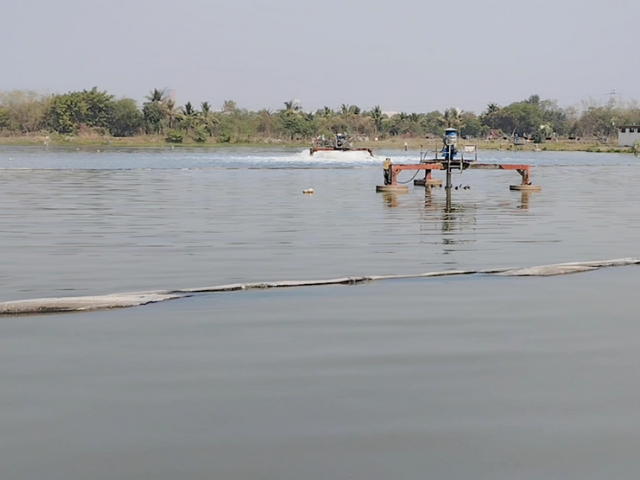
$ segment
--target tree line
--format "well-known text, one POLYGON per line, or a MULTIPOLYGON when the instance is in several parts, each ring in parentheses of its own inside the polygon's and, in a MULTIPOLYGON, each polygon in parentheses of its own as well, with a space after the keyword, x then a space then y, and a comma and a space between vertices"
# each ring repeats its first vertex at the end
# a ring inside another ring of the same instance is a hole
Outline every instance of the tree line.
POLYGON ((615 136, 619 125, 640 125, 640 108, 636 102, 622 103, 612 98, 604 104, 586 101, 579 107, 560 108, 554 100, 543 100, 537 94, 505 106, 490 102, 481 114, 452 108, 424 113, 385 114, 379 106, 364 111, 359 106, 343 104, 337 109, 325 107, 314 112, 305 111, 296 101, 285 101, 282 109, 251 111, 238 107, 234 101, 225 101, 220 109, 214 110, 208 101, 197 106, 189 102, 179 107, 159 89, 152 90, 140 107, 131 98, 120 98, 95 88, 62 94, 42 95, 29 91, 17 90, 0 93, 0 133, 5 135, 54 134, 69 136, 92 134, 117 137, 128 137, 140 135, 160 135, 171 143, 194 142, 243 143, 262 141, 307 141, 321 135, 330 135, 341 132, 362 138, 383 139, 392 137, 419 138, 441 135, 446 127, 458 128, 462 137, 473 138, 525 137, 540 143, 558 137, 593 139, 615 136))

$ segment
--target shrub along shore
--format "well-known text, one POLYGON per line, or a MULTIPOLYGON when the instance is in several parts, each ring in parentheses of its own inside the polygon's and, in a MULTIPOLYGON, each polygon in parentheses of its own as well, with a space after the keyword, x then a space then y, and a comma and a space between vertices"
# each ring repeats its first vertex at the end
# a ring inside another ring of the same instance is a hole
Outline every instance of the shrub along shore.
POLYGON ((190 101, 179 107, 159 89, 153 89, 140 106, 131 98, 118 98, 95 87, 89 90, 50 95, 20 90, 0 92, 0 145, 105 146, 140 147, 183 146, 309 146, 318 136, 330 137, 338 132, 351 135, 358 145, 379 149, 403 149, 438 148, 445 128, 457 128, 464 143, 477 145, 481 149, 627 152, 635 149, 617 147, 617 134, 619 125, 640 125, 640 108, 635 102, 623 103, 612 97, 604 105, 585 100, 580 107, 560 108, 554 100, 543 100, 537 94, 505 106, 489 103, 484 111, 478 114, 453 108, 423 113, 385 113, 378 105, 366 111, 357 106, 343 104, 337 109, 326 107, 314 111, 305 111, 302 105, 293 101, 284 102, 282 109, 251 111, 241 108, 232 101, 225 101, 220 109, 214 109, 208 101, 196 107, 190 101))

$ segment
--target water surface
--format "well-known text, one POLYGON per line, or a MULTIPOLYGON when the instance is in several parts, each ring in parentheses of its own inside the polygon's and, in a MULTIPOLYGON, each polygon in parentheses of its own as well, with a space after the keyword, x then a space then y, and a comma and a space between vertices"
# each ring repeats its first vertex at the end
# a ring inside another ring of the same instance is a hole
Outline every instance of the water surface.
MULTIPOLYGON (((569 479, 636 478, 640 434, 640 393, 636 382, 640 337, 634 298, 638 283, 637 266, 552 278, 500 278, 484 276, 380 282, 368 285, 204 295, 133 309, 84 314, 4 318, 0 322, 0 478, 21 479, 263 479, 390 478, 569 479)), ((450 210, 442 192, 411 187, 409 195, 376 195, 374 186, 382 181, 381 160, 388 155, 398 163, 416 159, 408 152, 378 152, 378 158, 359 156, 308 159, 301 151, 246 149, 76 150, 0 147, 0 300, 193 287, 243 281, 325 278, 348 275, 421 272, 453 268, 486 268, 638 256, 639 168, 631 155, 535 152, 482 152, 482 161, 533 163, 532 180, 543 187, 539 194, 524 195, 507 189, 520 178, 513 172, 466 172, 453 180, 472 189, 454 191, 450 210), (301 195, 312 186, 314 196, 301 195)))

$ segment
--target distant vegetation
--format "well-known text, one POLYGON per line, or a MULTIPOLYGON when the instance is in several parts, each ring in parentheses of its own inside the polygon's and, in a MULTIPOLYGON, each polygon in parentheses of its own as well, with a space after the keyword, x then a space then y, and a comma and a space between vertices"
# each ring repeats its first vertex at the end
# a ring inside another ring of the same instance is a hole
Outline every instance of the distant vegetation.
POLYGON ((152 90, 141 107, 129 98, 119 98, 95 88, 88 90, 50 95, 40 95, 34 92, 17 90, 0 93, 0 136, 58 135, 66 138, 88 136, 114 137, 155 136, 171 143, 195 142, 206 143, 308 142, 317 136, 344 132, 363 140, 399 138, 416 139, 441 135, 446 127, 457 127, 462 137, 510 139, 517 135, 539 143, 558 138, 564 138, 606 141, 608 137, 616 137, 618 125, 640 125, 640 109, 635 102, 622 104, 612 99, 605 104, 583 102, 581 107, 560 108, 554 100, 543 100, 538 95, 504 106, 491 102, 480 115, 454 108, 424 113, 402 113, 386 115, 379 106, 366 111, 357 106, 344 104, 335 110, 327 106, 314 112, 306 111, 294 101, 285 101, 282 109, 251 111, 238 107, 234 101, 227 101, 217 110, 206 101, 197 106, 189 102, 179 106, 157 89, 152 90))

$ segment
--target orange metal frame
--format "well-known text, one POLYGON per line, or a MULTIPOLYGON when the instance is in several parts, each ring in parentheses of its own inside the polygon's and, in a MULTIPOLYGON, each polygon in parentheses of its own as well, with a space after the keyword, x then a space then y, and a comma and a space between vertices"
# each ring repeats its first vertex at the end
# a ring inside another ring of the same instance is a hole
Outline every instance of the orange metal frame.
MULTIPOLYGON (((488 164, 453 161, 450 165, 456 170, 460 169, 464 170, 469 169, 492 170, 515 170, 522 176, 522 185, 530 185, 530 165, 502 164, 488 164)), ((432 179, 431 172, 434 170, 447 170, 447 163, 435 162, 427 162, 418 164, 394 164, 388 165, 391 171, 390 180, 390 185, 397 185, 397 176, 400 171, 407 170, 426 170, 426 180, 432 179)))

